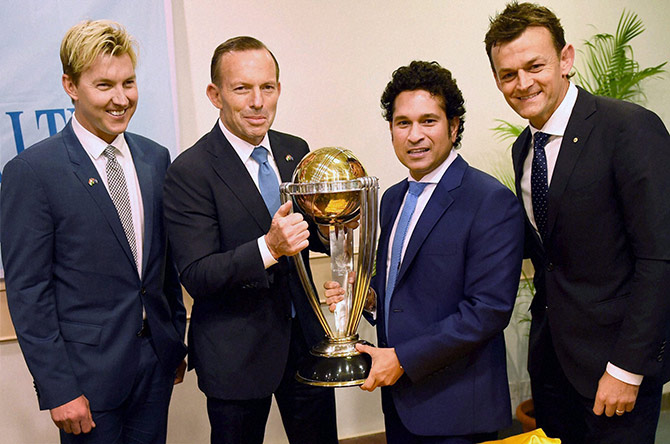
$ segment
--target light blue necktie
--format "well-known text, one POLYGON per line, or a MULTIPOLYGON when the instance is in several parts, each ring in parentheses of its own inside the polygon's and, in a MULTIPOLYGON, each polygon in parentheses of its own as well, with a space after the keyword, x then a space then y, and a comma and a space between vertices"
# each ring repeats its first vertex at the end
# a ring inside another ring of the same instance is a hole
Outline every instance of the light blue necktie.
POLYGON ((549 134, 544 133, 537 131, 534 136, 534 152, 531 169, 531 199, 533 210, 533 214, 539 234, 544 242, 547 232, 548 181, 547 161, 546 158, 545 147, 549 139, 549 134))
MULTIPOLYGON (((268 162, 268 151, 262 145, 254 148, 251 156, 259 165, 258 181, 261 194, 266 205, 270 213, 271 217, 276 213, 280 206, 280 197, 278 181, 276 174, 268 162)), ((291 300, 291 317, 294 318, 296 314, 295 308, 291 300)))
POLYGON ((388 272, 388 277, 385 298, 385 326, 387 339, 388 341, 388 329, 390 302, 395 286, 401 263, 402 250, 407 233, 410 221, 414 212, 418 198, 428 184, 410 181, 409 188, 396 229, 393 241, 391 255, 391 260, 388 272))
POLYGON ((268 150, 262 146, 254 147, 251 157, 259 164, 258 181, 261 195, 272 217, 280 207, 280 201, 279 184, 277 176, 273 169, 268 162, 268 150))

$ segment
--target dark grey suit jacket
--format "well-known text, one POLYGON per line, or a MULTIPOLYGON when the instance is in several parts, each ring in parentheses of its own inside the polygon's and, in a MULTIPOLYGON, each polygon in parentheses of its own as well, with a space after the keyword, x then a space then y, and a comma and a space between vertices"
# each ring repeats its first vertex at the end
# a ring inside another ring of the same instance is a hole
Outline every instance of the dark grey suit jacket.
MULTIPOLYGON (((290 314, 292 301, 308 344, 312 345, 325 336, 308 302, 292 260, 283 256, 277 264, 265 270, 256 240, 269 230, 272 219, 257 188, 241 160, 221 131, 217 123, 212 130, 179 156, 169 168, 165 185, 165 208, 166 224, 183 284, 194 300, 189 335, 189 366, 196 369, 200 389, 208 396, 223 399, 251 399, 269 396, 279 385, 287 362, 291 327, 290 314)), ((270 144, 283 182, 290 181, 296 165, 309 150, 305 141, 291 135, 269 131, 270 144)), ((310 248, 321 245, 314 235, 310 240, 310 248)))
MULTIPOLYGON (((527 218, 526 223, 526 255, 533 260, 537 293, 532 305, 533 323, 530 340, 529 368, 532 377, 537 363, 543 360, 543 347, 538 342, 542 328, 549 328, 557 355, 568 379, 583 396, 593 398, 608 361, 630 372, 668 380, 670 376, 664 353, 670 333, 670 206, 667 201, 670 188, 670 135, 657 115, 641 107, 630 103, 592 95, 580 88, 576 103, 566 129, 549 189, 547 238, 543 245, 527 218)), ((517 195, 521 196, 520 181, 531 138, 528 127, 514 144, 512 152, 516 178, 517 195)))

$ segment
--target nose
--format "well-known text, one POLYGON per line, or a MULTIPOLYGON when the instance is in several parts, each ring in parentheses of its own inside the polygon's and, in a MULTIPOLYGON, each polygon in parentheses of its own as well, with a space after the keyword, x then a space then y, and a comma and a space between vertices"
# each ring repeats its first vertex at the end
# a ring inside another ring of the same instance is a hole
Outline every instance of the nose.
POLYGON ((413 123, 410 128, 408 135, 408 141, 413 144, 415 144, 419 142, 423 139, 423 133, 420 124, 416 123, 413 123))
POLYGON ((533 84, 533 80, 531 74, 528 73, 523 70, 519 70, 518 75, 518 88, 523 90, 527 90, 533 84))
POLYGON ((112 98, 112 102, 114 105, 121 106, 127 106, 130 102, 128 97, 124 88, 121 85, 114 88, 114 94, 112 98))
POLYGON ((263 97, 260 88, 254 88, 251 95, 251 101, 250 106, 255 109, 259 109, 263 107, 263 97))

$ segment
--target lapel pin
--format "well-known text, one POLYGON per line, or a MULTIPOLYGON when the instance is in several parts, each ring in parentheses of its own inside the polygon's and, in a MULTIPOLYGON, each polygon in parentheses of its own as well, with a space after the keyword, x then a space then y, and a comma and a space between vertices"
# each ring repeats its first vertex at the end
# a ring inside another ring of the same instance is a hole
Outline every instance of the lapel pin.
POLYGON ((98 180, 94 178, 89 178, 88 183, 89 186, 91 187, 98 183, 98 180))
POLYGON ((573 139, 573 143, 577 143, 579 139, 578 137, 574 137, 573 139))
POLYGON ((294 160, 292 155, 288 154, 287 156, 286 154, 285 161, 288 162, 292 162, 294 160))

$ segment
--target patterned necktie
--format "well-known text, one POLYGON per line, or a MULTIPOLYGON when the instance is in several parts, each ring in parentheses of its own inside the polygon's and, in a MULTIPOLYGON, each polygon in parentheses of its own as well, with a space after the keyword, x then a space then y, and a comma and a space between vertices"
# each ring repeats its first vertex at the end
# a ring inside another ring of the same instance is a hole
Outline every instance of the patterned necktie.
POLYGON ((388 339, 388 325, 390 305, 390 301, 395 287, 396 281, 401 264, 401 256, 410 221, 414 212, 418 198, 428 184, 410 181, 409 188, 396 229, 392 245, 390 266, 389 266, 384 308, 385 310, 385 321, 386 335, 388 339))
POLYGON ((272 217, 280 207, 280 196, 277 176, 273 169, 268 162, 268 152, 262 145, 254 148, 251 157, 259 164, 258 181, 261 194, 264 201, 269 211, 272 217))
POLYGON ((545 151, 545 147, 549 139, 549 134, 540 132, 536 132, 534 136, 534 152, 531 170, 531 198, 534 217, 538 231, 543 241, 545 240, 547 227, 548 182, 547 163, 545 151))
POLYGON ((137 247, 132 217, 132 211, 127 186, 123 169, 117 160, 115 152, 116 148, 109 144, 102 153, 107 158, 106 171, 109 193, 112 200, 115 206, 132 253, 136 267, 137 265, 137 247))

